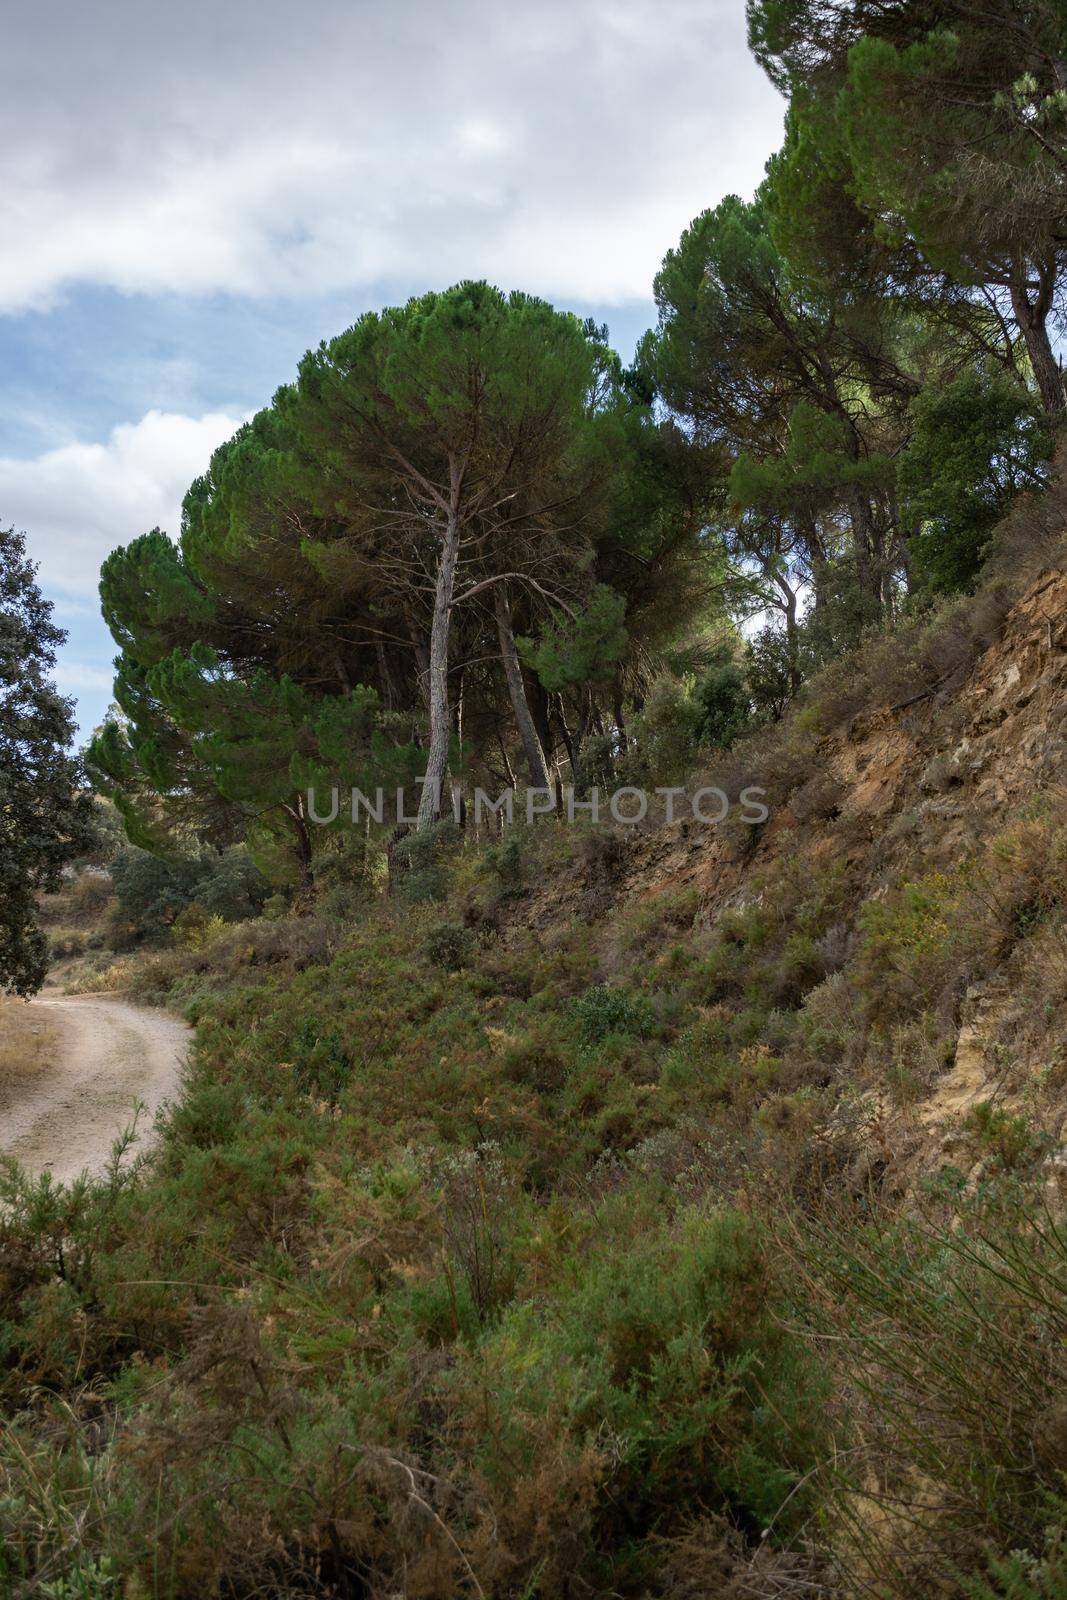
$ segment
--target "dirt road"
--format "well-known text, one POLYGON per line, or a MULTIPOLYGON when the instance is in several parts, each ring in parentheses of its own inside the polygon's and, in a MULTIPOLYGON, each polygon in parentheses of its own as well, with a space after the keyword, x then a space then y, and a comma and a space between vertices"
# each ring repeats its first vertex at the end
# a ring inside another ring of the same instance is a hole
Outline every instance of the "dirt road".
POLYGON ((175 1094, 190 1030, 172 1017, 103 995, 69 995, 47 990, 22 1011, 26 1021, 19 1033, 20 1047, 4 1054, 0 1083, 0 1152, 14 1155, 32 1174, 48 1169, 57 1180, 68 1181, 85 1169, 98 1174, 106 1163, 115 1137, 132 1121, 135 1102, 147 1105, 138 1122, 142 1147, 160 1103, 175 1094), (34 1020, 48 1046, 50 1061, 34 1060, 34 1020))

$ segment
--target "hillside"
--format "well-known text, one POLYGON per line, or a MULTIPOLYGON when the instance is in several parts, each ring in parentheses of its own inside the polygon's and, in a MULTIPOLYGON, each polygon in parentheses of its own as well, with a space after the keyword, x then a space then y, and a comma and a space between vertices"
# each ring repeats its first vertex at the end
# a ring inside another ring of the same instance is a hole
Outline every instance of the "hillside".
POLYGON ((1060 1597, 1067 1253, 1058 1226, 1067 1102, 1064 781, 1067 573, 1055 497, 1024 513, 985 589, 927 622, 872 641, 814 681, 788 718, 738 747, 708 781, 765 784, 772 810, 765 828, 534 826, 483 847, 440 829, 390 896, 365 885, 302 916, 218 925, 184 948, 92 961, 75 982, 165 998, 197 1023, 196 1059, 157 1153, 143 1170, 56 1192, 8 1172, 0 1234, 3 1397, 18 1415, 4 1457, 0 1555, 10 1594, 442 1597, 882 1595, 1060 1597))

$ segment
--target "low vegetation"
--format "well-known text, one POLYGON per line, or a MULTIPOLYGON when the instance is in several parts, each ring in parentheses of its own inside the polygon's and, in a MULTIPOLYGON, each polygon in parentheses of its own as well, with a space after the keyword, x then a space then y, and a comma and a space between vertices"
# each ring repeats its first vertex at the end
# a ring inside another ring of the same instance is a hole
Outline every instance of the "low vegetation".
POLYGON ((12 998, 0 998, 0 1106, 12 1095, 20 1093, 35 1078, 46 1075, 56 1059, 60 1031, 45 1012, 38 1010, 30 1012, 22 1002, 12 998))

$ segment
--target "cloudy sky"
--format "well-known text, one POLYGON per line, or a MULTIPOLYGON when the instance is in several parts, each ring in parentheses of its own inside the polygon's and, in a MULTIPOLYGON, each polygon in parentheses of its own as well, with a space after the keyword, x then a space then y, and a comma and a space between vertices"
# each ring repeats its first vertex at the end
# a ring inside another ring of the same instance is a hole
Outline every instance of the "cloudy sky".
POLYGON ((0 147, 0 523, 24 528, 44 586, 70 636, 59 675, 88 731, 107 705, 113 647, 97 615, 96 576, 107 551, 157 524, 176 535, 181 495, 217 445, 288 377, 305 348, 349 325, 362 310, 470 276, 531 291, 609 324, 614 344, 626 355, 652 318, 651 278, 689 219, 728 192, 750 193, 781 136, 782 104, 745 52, 743 0, 183 0, 6 0, 0 147))

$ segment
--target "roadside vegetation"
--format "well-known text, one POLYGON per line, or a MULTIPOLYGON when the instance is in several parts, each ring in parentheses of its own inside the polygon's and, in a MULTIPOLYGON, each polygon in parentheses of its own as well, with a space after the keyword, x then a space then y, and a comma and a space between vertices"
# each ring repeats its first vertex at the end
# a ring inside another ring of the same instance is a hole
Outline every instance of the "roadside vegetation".
POLYGON ((47 1073, 56 1059, 58 1044, 58 1029, 40 1012, 31 1013, 17 999, 3 998, 0 1002, 0 1095, 5 1101, 10 1094, 22 1092, 33 1079, 47 1073))

